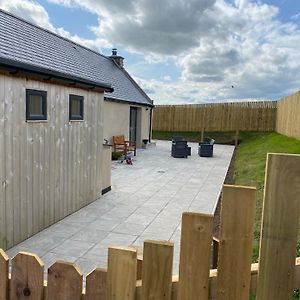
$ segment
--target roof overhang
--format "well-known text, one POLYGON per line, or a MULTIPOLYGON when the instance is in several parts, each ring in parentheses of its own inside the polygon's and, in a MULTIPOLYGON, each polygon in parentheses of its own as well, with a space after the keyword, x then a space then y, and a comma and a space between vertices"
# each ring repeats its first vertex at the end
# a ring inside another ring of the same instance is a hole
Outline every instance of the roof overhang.
POLYGON ((134 101, 119 99, 114 98, 110 97, 107 97, 105 94, 104 99, 104 100, 112 102, 115 102, 124 104, 128 104, 138 106, 150 107, 153 108, 154 106, 154 104, 146 103, 134 102, 134 101))
POLYGON ((106 83, 96 82, 88 80, 67 74, 54 71, 49 69, 43 68, 21 62, 3 58, 1 56, 0 61, 0 69, 7 71, 11 74, 30 75, 39 79, 47 81, 55 80, 63 83, 80 87, 89 89, 93 89, 97 88, 109 93, 113 92, 114 90, 112 86, 106 83))

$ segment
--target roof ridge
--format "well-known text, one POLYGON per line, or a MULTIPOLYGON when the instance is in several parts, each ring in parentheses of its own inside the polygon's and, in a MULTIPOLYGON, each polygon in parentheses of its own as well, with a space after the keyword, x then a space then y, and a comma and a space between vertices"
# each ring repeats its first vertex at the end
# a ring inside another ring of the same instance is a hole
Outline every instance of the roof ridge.
POLYGON ((93 53, 102 57, 110 60, 111 59, 107 56, 89 48, 78 43, 68 38, 62 36, 48 29, 42 27, 29 21, 22 18, 18 16, 0 8, 0 12, 10 16, 29 25, 34 27, 51 34, 61 39, 71 43, 89 51, 93 53))

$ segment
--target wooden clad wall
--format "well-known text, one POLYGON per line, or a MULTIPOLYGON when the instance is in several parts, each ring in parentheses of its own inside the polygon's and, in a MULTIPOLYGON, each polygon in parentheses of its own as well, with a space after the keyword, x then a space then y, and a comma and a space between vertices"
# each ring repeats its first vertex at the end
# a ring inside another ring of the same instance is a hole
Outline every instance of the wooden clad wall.
POLYGON ((101 186, 100 181, 103 134, 102 113, 103 93, 31 80, 24 78, 0 75, 0 216, 0 247, 8 248, 34 234, 98 198, 101 193, 101 186), (27 88, 47 91, 47 101, 48 121, 26 122, 25 113, 25 94, 27 88), (77 121, 69 122, 69 94, 75 94, 84 96, 84 122, 77 121))
POLYGON ((277 122, 276 127, 276 131, 281 134, 300 139, 300 91, 294 94, 285 98, 278 102, 277 122))
POLYGON ((262 101, 258 102, 239 102, 231 103, 209 104, 181 105, 160 105, 155 107, 153 115, 153 130, 168 131, 230 131, 237 130, 260 131, 274 131, 276 124, 277 101, 262 101))

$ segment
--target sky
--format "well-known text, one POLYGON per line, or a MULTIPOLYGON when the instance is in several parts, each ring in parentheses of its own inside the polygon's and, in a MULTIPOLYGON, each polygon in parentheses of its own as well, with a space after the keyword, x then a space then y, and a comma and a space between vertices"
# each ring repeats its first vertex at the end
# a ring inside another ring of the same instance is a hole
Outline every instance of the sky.
POLYGON ((111 55, 111 48, 117 48, 119 55, 123 56, 126 69, 156 104, 186 104, 252 100, 268 100, 279 99, 300 89, 300 0, 138 0, 0 0, 0 8, 10 12, 105 55, 111 55))

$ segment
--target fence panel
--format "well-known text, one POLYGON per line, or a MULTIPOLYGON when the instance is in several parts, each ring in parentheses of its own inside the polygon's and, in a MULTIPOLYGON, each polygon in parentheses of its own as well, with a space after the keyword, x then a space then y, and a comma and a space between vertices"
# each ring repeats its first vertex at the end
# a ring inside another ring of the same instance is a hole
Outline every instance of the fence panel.
POLYGON ((40 259, 36 255, 23 252, 19 252, 12 260, 12 269, 10 287, 10 300, 18 300, 22 299, 35 300, 43 300, 44 283, 43 285, 44 275, 44 266, 40 259))
POLYGON ((256 189, 243 187, 224 185, 222 196, 221 219, 221 225, 218 268, 218 300, 232 299, 249 300, 249 294, 251 275, 251 261, 254 219, 255 213, 255 195, 256 189))
POLYGON ((82 284, 83 276, 79 270, 75 265, 71 263, 61 262, 57 262, 51 266, 48 270, 48 282, 47 291, 48 293, 47 300, 70 300, 68 299, 77 300, 81 300, 82 294, 82 284))
POLYGON ((131 248, 121 247, 109 247, 108 254, 108 263, 107 286, 107 300, 135 300, 135 296, 137 271, 137 251, 131 248))
POLYGON ((8 297, 8 279, 9 263, 9 259, 8 257, 2 249, 0 249, 0 300, 6 300, 8 297))
POLYGON ((296 250, 297 238, 299 222, 300 198, 300 155, 269 154, 267 161, 266 177, 264 201, 262 226, 261 237, 259 270, 257 300, 273 299, 282 300, 291 299, 293 293, 296 250))
POLYGON ((142 278, 142 289, 143 299, 167 300, 171 300, 172 277, 173 255, 174 244, 169 242, 151 241, 145 241, 144 244, 143 267, 142 278))
POLYGON ((233 131, 237 130, 256 131, 274 131, 276 127, 277 101, 259 101, 255 102, 242 102, 228 103, 206 104, 184 105, 159 105, 155 107, 153 115, 153 130, 162 131, 194 131, 199 132, 204 130, 207 131, 233 131))
POLYGON ((276 131, 281 134, 300 139, 300 116, 299 118, 300 110, 300 92, 298 92, 290 96, 289 96, 278 102, 278 109, 277 116, 276 131))
POLYGON ((209 277, 210 263, 213 221, 213 216, 204 214, 194 213, 187 212, 183 214, 182 219, 181 242, 179 273, 179 281, 178 300, 195 299, 208 299, 209 287, 209 277))
POLYGON ((86 290, 85 299, 83 300, 96 300, 94 299, 101 300, 106 300, 107 298, 106 293, 107 275, 107 271, 103 269, 97 268, 88 275, 87 274, 86 283, 86 290))

